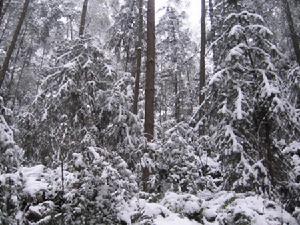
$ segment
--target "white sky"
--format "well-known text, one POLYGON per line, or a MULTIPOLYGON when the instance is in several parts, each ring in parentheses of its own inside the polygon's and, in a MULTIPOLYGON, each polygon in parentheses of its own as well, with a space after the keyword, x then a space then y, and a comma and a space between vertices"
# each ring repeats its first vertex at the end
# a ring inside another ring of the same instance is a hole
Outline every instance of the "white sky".
MULTIPOLYGON (((200 25, 201 7, 201 1, 199 0, 183 0, 185 6, 183 6, 186 10, 186 12, 189 18, 188 19, 188 27, 190 27, 195 35, 198 36, 200 32, 200 25)), ((168 1, 169 0, 157 0, 155 1, 156 7, 156 11, 159 12, 159 8, 160 9, 164 6, 165 6, 168 1)), ((157 14, 159 18, 159 13, 157 13, 157 14)))

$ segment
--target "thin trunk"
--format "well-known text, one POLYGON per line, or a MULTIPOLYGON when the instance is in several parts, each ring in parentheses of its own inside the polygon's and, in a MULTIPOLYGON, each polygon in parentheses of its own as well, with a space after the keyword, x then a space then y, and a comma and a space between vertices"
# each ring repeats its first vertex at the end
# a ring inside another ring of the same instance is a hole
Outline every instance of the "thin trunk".
POLYGON ((205 0, 201 0, 201 44, 200 63, 200 73, 199 92, 200 90, 199 97, 199 102, 200 106, 204 101, 205 97, 205 95, 203 92, 204 87, 206 82, 205 81, 206 78, 205 77, 206 72, 205 65, 205 55, 206 37, 206 26, 205 19, 206 11, 205 4, 205 0))
POLYGON ((138 101, 139 97, 140 79, 141 72, 142 56, 142 48, 143 30, 143 0, 139 0, 139 8, 138 35, 138 41, 136 53, 137 53, 136 62, 136 74, 135 81, 134 98, 133 109, 133 113, 136 114, 138 113, 138 101))
POLYGON ((17 62, 19 59, 19 55, 21 50, 23 46, 23 42, 27 32, 27 26, 26 26, 23 33, 21 38, 20 41, 16 54, 14 58, 13 64, 14 66, 12 70, 10 76, 11 74, 10 80, 8 84, 8 93, 7 100, 9 99, 12 91, 12 89, 14 78, 14 74, 17 66, 17 62))
POLYGON ((0 18, 2 18, 3 7, 4 1, 5 0, 0 0, 0 18))
POLYGON ((129 65, 129 63, 132 59, 132 57, 130 57, 130 50, 131 40, 129 40, 125 48, 126 54, 125 66, 124 71, 127 72, 128 72, 129 68, 128 63, 129 65))
POLYGON ((84 1, 81 14, 81 19, 79 33, 79 37, 81 37, 85 34, 84 33, 86 22, 87 9, 88 5, 88 0, 84 0, 84 1))
POLYGON ((0 87, 1 89, 5 76, 5 75, 9 67, 9 64, 14 50, 22 27, 24 21, 27 13, 30 0, 25 0, 21 14, 15 32, 14 32, 12 40, 9 47, 0 72, 0 87))
MULTIPOLYGON (((32 51, 29 51, 26 56, 23 62, 23 63, 18 80, 15 91, 13 103, 13 107, 12 107, 15 111, 16 102, 18 99, 19 109, 22 101, 20 91, 21 80, 23 79, 24 71, 27 64, 27 67, 30 63, 32 55, 32 51)), ((31 41, 31 47, 32 45, 32 39, 31 41)))
MULTIPOLYGON (((152 141, 154 137, 154 114, 155 92, 155 87, 154 89, 155 81, 155 0, 148 0, 147 13, 147 62, 146 75, 145 98, 145 119, 144 128, 145 136, 148 141, 152 141)), ((150 174, 150 169, 147 165, 142 168, 142 176, 143 190, 147 192, 149 190, 148 186, 148 182, 150 174)))
POLYGON ((71 18, 69 22, 70 26, 70 34, 71 42, 74 38, 73 37, 73 29, 72 20, 71 18))
POLYGON ((294 22, 292 17, 288 0, 282 0, 284 7, 285 12, 290 32, 290 36, 293 44, 293 47, 296 58, 297 63, 300 65, 300 47, 299 38, 295 29, 294 22))
POLYGON ((154 138, 154 112, 155 94, 155 90, 154 86, 155 82, 155 0, 148 0, 147 23, 147 66, 146 77, 145 100, 145 123, 144 125, 145 135, 149 142, 154 138))
MULTIPOLYGON (((213 0, 209 0, 209 14, 211 27, 210 42, 210 43, 214 43, 216 35, 215 28, 214 14, 213 5, 213 0)), ((217 59, 216 48, 215 46, 212 46, 213 58, 213 62, 214 72, 216 67, 217 63, 217 59)))
MULTIPOLYGON (((180 101, 178 87, 178 71, 176 68, 174 76, 175 79, 174 80, 174 87, 175 103, 175 119, 177 123, 180 121, 180 101)), ((177 65, 177 62, 176 63, 177 65)))

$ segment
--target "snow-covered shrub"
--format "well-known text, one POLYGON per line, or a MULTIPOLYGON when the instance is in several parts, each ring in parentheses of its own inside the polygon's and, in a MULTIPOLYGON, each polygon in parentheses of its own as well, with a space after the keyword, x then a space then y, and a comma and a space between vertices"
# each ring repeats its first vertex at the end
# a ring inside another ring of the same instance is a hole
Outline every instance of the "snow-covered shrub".
POLYGON ((202 206, 201 208, 202 203, 201 199, 194 195, 188 194, 177 194, 173 192, 167 192, 161 202, 161 204, 168 208, 171 212, 177 213, 187 218, 195 220, 199 222, 202 222, 202 216, 203 218, 202 211, 202 206))
POLYGON ((55 199, 60 188, 59 182, 59 170, 50 170, 41 165, 37 165, 33 167, 21 167, 14 173, 9 173, 0 175, 0 187, 1 197, 0 218, 1 224, 32 224, 43 221, 44 222, 39 224, 51 224, 50 222, 55 221, 55 216, 58 216, 59 212, 59 208, 55 199))
POLYGON ((203 225, 215 224, 226 225, 226 224, 239 225, 266 225, 287 224, 296 225, 297 221, 288 212, 283 209, 284 206, 275 202, 252 193, 242 194, 238 194, 234 192, 223 192, 213 193, 209 194, 204 192, 205 193, 200 193, 199 197, 203 200, 202 208, 203 210, 203 225))
POLYGON ((14 138, 13 131, 8 123, 7 124, 6 118, 10 116, 11 112, 9 109, 4 106, 3 100, 1 96, 0 97, 0 174, 2 173, 6 173, 11 172, 16 170, 22 161, 23 151, 15 142, 14 138))
POLYGON ((37 165, 33 167, 20 167, 17 172, 9 174, 4 174, 0 175, 0 224, 8 225, 19 224, 42 224, 47 225, 58 224, 62 224, 62 221, 72 224, 88 224, 92 225, 105 224, 119 224, 120 222, 117 215, 136 194, 138 189, 135 176, 127 168, 126 162, 116 153, 110 153, 103 149, 90 147, 87 152, 82 154, 74 152, 73 159, 62 168, 50 169, 42 165, 37 165))
POLYGON ((74 153, 74 159, 72 163, 74 179, 70 186, 65 187, 65 202, 62 207, 65 214, 64 218, 67 223, 74 224, 96 224, 120 224, 117 215, 123 208, 126 203, 136 194, 138 189, 136 181, 136 178, 128 168, 126 162, 115 152, 113 153, 106 150, 94 147, 90 147, 87 153, 74 153))
POLYGON ((201 182, 201 161, 198 150, 195 145, 192 144, 193 135, 193 131, 187 123, 182 122, 175 125, 170 129, 165 132, 165 137, 162 141, 161 148, 158 154, 157 164, 158 174, 159 178, 158 179, 162 187, 162 192, 169 191, 175 191, 193 193, 197 192, 199 188, 203 185, 201 182))

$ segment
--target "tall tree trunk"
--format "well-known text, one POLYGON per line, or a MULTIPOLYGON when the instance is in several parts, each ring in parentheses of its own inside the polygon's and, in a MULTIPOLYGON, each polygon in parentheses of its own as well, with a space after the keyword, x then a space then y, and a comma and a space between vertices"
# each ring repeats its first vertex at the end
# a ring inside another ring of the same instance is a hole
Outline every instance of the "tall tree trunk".
POLYGON ((293 19, 291 13, 289 4, 288 0, 282 0, 284 7, 285 12, 290 32, 290 36, 292 40, 294 51, 296 58, 296 60, 300 67, 300 47, 299 38, 296 32, 293 19))
POLYGON ((148 0, 147 23, 147 60, 146 77, 145 100, 145 121, 144 125, 145 137, 150 141, 154 138, 154 114, 155 92, 155 86, 154 88, 155 80, 155 0, 148 0))
MULTIPOLYGON (((155 81, 155 0, 148 0, 147 11, 147 62, 146 75, 145 98, 145 116, 144 131, 146 139, 149 141, 153 140, 154 136, 154 114, 155 92, 155 87, 154 89, 155 81)), ((150 168, 146 164, 142 169, 142 174, 143 190, 147 192, 149 190, 148 186, 148 182, 150 174, 150 168)))
POLYGON ((201 0, 201 39, 200 66, 200 73, 199 92, 200 90, 199 97, 199 102, 200 106, 204 101, 205 97, 205 95, 203 92, 203 91, 205 84, 205 76, 206 72, 205 65, 205 55, 206 37, 206 26, 205 19, 206 11, 205 4, 205 0, 201 0))
POLYGON ((136 114, 138 113, 138 101, 139 97, 140 79, 141 72, 142 56, 142 47, 143 29, 143 0, 139 0, 139 12, 138 31, 138 41, 136 53, 137 54, 136 59, 136 72, 135 81, 134 98, 133 109, 133 113, 136 114))
POLYGON ((14 32, 12 40, 9 46, 1 69, 0 70, 0 87, 1 89, 5 76, 5 75, 9 67, 9 64, 14 50, 22 27, 24 21, 27 13, 30 0, 25 0, 21 14, 15 32, 14 32))
POLYGON ((79 35, 81 38, 84 34, 84 33, 86 22, 87 9, 88 5, 88 0, 84 0, 84 1, 81 14, 81 19, 80 24, 79 35))

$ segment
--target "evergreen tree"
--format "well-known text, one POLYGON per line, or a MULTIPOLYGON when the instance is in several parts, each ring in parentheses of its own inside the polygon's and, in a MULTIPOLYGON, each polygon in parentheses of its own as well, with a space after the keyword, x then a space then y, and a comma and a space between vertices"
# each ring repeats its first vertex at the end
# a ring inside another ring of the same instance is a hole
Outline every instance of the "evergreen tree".
POLYGON ((219 55, 218 61, 220 65, 218 70, 210 79, 208 89, 208 98, 206 104, 207 110, 201 121, 208 126, 211 140, 215 145, 214 150, 219 153, 225 175, 224 188, 228 190, 245 191, 254 191, 272 194, 278 192, 280 187, 288 184, 289 180, 288 176, 290 169, 289 158, 283 154, 283 147, 278 143, 291 143, 299 138, 299 116, 285 95, 284 86, 277 66, 282 56, 269 39, 272 34, 269 29, 264 26, 264 22, 261 16, 245 11, 240 10, 241 4, 224 4, 221 8, 229 10, 222 26, 222 34, 218 41, 218 48, 223 50, 219 55), (285 133, 288 129, 289 133, 285 133))

